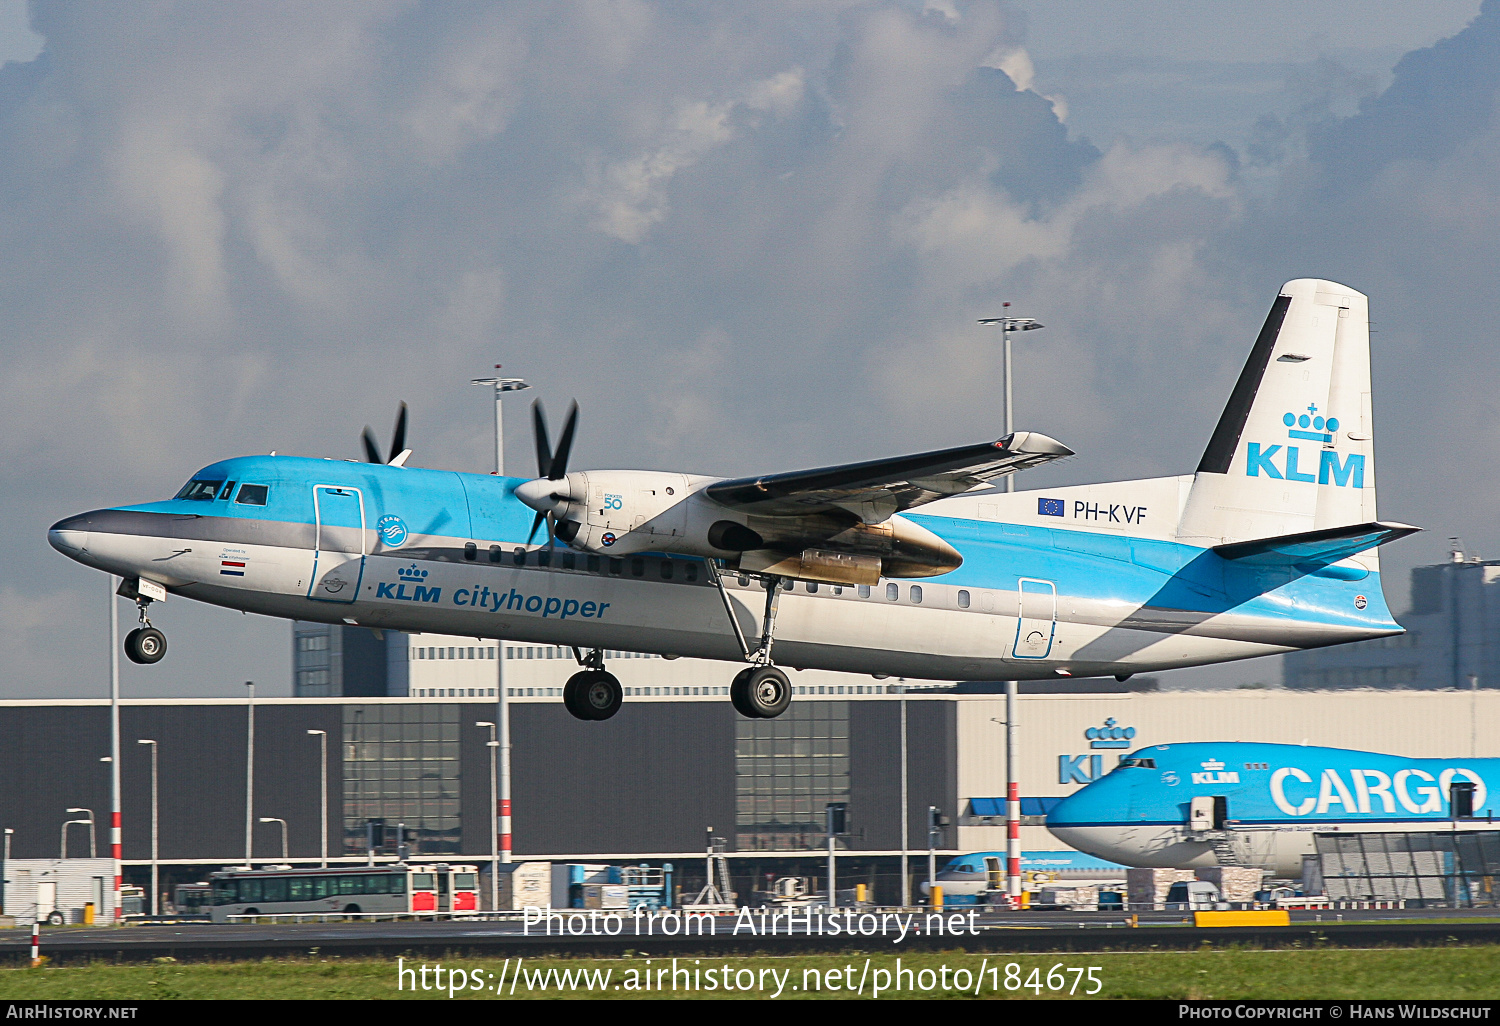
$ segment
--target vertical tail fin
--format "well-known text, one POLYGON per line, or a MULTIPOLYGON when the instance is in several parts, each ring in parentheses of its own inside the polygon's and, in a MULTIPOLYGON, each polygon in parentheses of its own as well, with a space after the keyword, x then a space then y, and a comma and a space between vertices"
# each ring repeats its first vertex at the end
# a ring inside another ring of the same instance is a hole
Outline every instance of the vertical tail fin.
POLYGON ((1179 540, 1210 546, 1369 522, 1377 520, 1368 331, 1368 304, 1366 296, 1329 280, 1301 279, 1288 282, 1278 295, 1199 464, 1178 531, 1179 540))

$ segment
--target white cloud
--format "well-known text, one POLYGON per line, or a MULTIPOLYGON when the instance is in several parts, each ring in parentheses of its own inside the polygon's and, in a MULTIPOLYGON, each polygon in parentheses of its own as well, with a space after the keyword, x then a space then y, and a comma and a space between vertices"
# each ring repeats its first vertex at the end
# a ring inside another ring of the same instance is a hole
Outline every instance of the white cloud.
POLYGON ((595 209, 594 227, 622 241, 636 245, 644 240, 651 227, 665 219, 669 211, 668 187, 675 174, 698 163, 708 152, 734 139, 738 133, 732 118, 738 107, 785 117, 801 102, 803 94, 803 72, 793 68, 747 86, 739 99, 727 102, 679 101, 656 146, 625 159, 611 162, 595 172, 597 180, 585 193, 582 201, 595 209))

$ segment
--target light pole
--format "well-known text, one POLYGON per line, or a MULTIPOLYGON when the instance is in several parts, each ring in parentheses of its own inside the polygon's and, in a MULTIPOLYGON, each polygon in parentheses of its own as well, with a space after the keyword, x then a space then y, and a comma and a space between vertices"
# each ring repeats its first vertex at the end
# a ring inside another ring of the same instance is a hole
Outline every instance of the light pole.
MULTIPOLYGON (((1005 720, 1006 724, 1006 749, 1007 895, 1012 908, 1018 907, 1021 895, 1021 865, 1019 785, 1016 770, 1018 681, 1008 680, 1006 684, 1005 720)), ((1013 433, 1013 380, 1010 336, 1012 332, 1040 329, 1044 326, 1032 318, 1013 317, 1007 314, 996 318, 981 319, 979 323, 998 326, 1002 331, 1004 356, 1005 428, 1007 436, 1013 433)), ((1006 492, 1014 492, 1014 474, 1005 477, 1006 492)), ((1008 310, 1010 304, 1006 301, 1002 307, 1008 310)))
MULTIPOLYGON (((476 721, 475 726, 482 728, 489 728, 490 738, 487 744, 490 756, 490 795, 492 808, 499 809, 497 797, 497 751, 500 744, 496 735, 496 724, 488 721, 476 721)), ((498 883, 498 874, 500 854, 499 849, 499 830, 491 831, 491 868, 492 872, 491 889, 491 910, 497 910, 499 890, 498 883)))
MULTIPOLYGON (((119 646, 115 578, 111 575, 106 578, 109 591, 110 649, 110 735, 111 753, 109 759, 111 766, 111 824, 110 837, 114 884, 114 919, 121 920, 122 856, 122 816, 120 719, 119 646)), ((91 825, 91 858, 93 828, 91 825)))
POLYGON ((9 869, 11 846, 11 840, 15 829, 6 827, 4 831, 3 864, 0 864, 0 914, 3 914, 7 897, 7 890, 10 882, 9 877, 9 869))
POLYGON ((281 827, 281 841, 282 861, 285 862, 288 858, 287 825, 284 819, 272 817, 259 817, 259 822, 264 823, 278 823, 281 827))
POLYGON ((900 783, 901 799, 901 903, 903 907, 910 907, 910 877, 908 852, 909 844, 908 754, 907 703, 903 677, 902 684, 902 697, 900 703, 900 763, 901 779, 900 783))
POLYGON ((327 732, 319 729, 309 729, 306 734, 319 736, 320 742, 320 771, 321 775, 320 832, 321 866, 327 869, 328 861, 328 785, 327 762, 327 732))
POLYGON ((153 739, 138 739, 138 744, 149 745, 151 754, 151 912, 154 917, 159 914, 158 880, 159 868, 158 827, 158 743, 153 739))
MULTIPOLYGON (((500 862, 511 862, 512 841, 511 816, 511 756, 510 721, 505 678, 505 645, 503 639, 496 638, 498 751, 499 755, 499 796, 494 808, 500 862)), ((502 403, 504 392, 524 390, 530 386, 523 379, 504 377, 498 374, 492 377, 472 379, 471 383, 492 386, 495 406, 495 475, 504 477, 503 418, 502 403)), ((494 368, 498 373, 502 368, 498 363, 494 368)))
POLYGON ((245 681, 248 690, 247 713, 247 758, 245 824, 245 868, 252 868, 254 818, 253 813, 254 739, 254 685, 252 681, 245 681))
POLYGON ((96 858, 96 846, 94 814, 91 810, 83 808, 70 808, 65 811, 70 814, 83 813, 87 814, 87 819, 75 819, 64 822, 62 829, 61 858, 66 858, 66 848, 67 826, 77 823, 89 825, 90 831, 90 858, 96 858))

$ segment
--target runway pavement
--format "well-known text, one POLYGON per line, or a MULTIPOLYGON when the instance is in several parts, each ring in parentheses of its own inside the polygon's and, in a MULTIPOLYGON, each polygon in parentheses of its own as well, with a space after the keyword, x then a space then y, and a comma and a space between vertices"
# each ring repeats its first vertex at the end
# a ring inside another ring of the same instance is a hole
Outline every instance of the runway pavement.
MULTIPOLYGON (((1296 911, 1289 927, 1196 928, 1180 913, 1140 912, 1134 926, 1120 913, 1062 912, 1006 912, 948 909, 940 925, 923 910, 848 910, 773 920, 757 909, 700 921, 674 916, 608 918, 606 913, 560 912, 549 933, 543 924, 476 920, 224 925, 199 923, 43 928, 41 951, 56 963, 93 959, 139 961, 168 957, 186 961, 292 956, 393 957, 399 954, 447 957, 512 957, 562 953, 616 956, 633 951, 645 955, 784 953, 854 950, 1072 951, 1244 944, 1272 947, 1314 943, 1336 946, 1425 945, 1444 943, 1500 943, 1500 909, 1296 911)), ((29 958, 30 929, 0 930, 0 960, 15 962, 29 958)))

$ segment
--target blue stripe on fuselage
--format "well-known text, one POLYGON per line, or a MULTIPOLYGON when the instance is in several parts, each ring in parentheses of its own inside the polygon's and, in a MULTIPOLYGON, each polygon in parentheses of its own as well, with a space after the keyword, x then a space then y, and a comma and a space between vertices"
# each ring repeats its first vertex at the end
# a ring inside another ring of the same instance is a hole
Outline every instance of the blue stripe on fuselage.
POLYGON ((1060 596, 1127 605, 1214 614, 1229 611, 1272 620, 1400 632, 1386 605, 1376 572, 1355 582, 1282 569, 1244 565, 1223 559, 1210 550, 1177 542, 908 513, 907 517, 952 544, 964 558, 963 566, 932 581, 963 587, 1013 589, 1019 577, 1054 581, 1060 596), (1357 594, 1367 599, 1363 611, 1355 607, 1357 594))
MULTIPOLYGON (((905 515, 953 545, 964 557, 963 566, 932 581, 956 586, 1011 591, 1021 576, 1053 581, 1060 596, 1119 604, 1125 609, 1148 607, 1209 615, 1230 611, 1267 620, 1399 632, 1386 606, 1377 573, 1352 581, 1228 562, 1209 550, 1171 541, 911 513, 905 515), (1355 608, 1355 595, 1366 596, 1366 609, 1355 608)), ((514 488, 525 479, 292 456, 245 456, 222 461, 203 468, 192 478, 268 485, 267 505, 245 505, 226 498, 209 501, 164 500, 119 508, 135 511, 226 517, 308 525, 314 523, 313 487, 328 483, 362 490, 367 529, 388 513, 402 517, 410 534, 472 539, 483 544, 522 544, 530 530, 535 513, 514 497, 514 488)))

